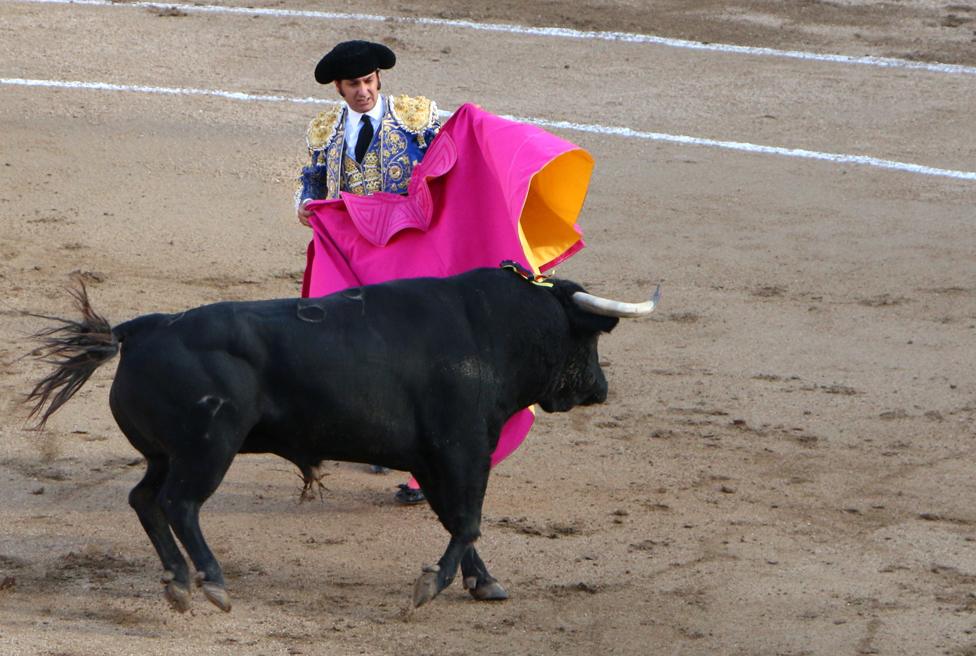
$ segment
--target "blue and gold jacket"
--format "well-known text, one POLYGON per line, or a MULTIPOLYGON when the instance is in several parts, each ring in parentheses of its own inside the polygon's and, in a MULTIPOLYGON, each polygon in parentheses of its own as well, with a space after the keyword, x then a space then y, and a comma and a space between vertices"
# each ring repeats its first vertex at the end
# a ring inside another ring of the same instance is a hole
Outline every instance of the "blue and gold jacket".
POLYGON ((385 109, 380 125, 361 164, 347 155, 345 145, 345 122, 348 109, 344 103, 321 112, 310 122, 306 137, 310 163, 302 169, 296 200, 298 204, 307 199, 336 199, 341 191, 364 195, 380 191, 402 194, 406 193, 414 165, 420 161, 440 127, 436 106, 434 102, 422 96, 400 96, 385 96, 385 109))

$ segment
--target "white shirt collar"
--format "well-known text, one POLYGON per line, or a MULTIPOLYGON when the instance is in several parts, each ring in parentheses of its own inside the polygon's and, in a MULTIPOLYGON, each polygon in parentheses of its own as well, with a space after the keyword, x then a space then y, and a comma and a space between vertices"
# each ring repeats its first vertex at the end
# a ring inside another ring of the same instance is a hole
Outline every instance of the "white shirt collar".
MULTIPOLYGON (((371 120, 375 127, 381 120, 383 116, 385 107, 385 101, 382 94, 379 94, 377 100, 372 109, 365 113, 371 120)), ((364 114, 354 110, 346 104, 347 111, 346 126, 347 134, 351 133, 352 129, 360 124, 361 118, 364 114)))
MULTIPOLYGON (((355 144, 357 143, 359 131, 361 128, 361 119, 364 114, 354 110, 346 103, 345 140, 345 149, 347 154, 351 157, 355 157, 355 144)), ((375 132, 378 128, 382 119, 385 108, 385 101, 382 94, 378 94, 378 99, 371 111, 364 113, 369 116, 375 132)))

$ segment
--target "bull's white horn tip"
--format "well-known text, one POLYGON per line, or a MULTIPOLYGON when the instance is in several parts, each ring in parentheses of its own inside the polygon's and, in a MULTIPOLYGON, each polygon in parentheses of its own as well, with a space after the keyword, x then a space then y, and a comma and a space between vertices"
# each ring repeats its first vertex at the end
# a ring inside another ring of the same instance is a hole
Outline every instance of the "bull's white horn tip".
POLYGON ((573 294, 574 301, 581 307, 594 314, 624 318, 625 317, 633 318, 647 316, 653 311, 661 296, 659 283, 650 299, 642 303, 626 303, 594 296, 584 292, 577 292, 573 294))

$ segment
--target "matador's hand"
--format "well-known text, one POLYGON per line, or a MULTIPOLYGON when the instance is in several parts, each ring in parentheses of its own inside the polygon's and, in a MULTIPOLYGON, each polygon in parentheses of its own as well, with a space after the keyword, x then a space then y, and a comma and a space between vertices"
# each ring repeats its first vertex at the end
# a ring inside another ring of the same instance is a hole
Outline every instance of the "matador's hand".
POLYGON ((306 208, 307 204, 313 199, 305 199, 299 206, 297 210, 297 217, 300 223, 306 227, 310 227, 309 219, 312 213, 306 208))

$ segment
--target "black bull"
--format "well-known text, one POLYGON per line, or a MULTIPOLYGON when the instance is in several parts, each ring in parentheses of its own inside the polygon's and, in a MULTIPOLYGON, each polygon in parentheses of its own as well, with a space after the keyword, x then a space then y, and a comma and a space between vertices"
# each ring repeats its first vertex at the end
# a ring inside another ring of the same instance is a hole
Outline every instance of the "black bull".
POLYGON ((57 366, 29 395, 41 424, 76 392, 96 368, 122 351, 110 394, 110 407, 121 430, 147 461, 147 472, 128 497, 162 562, 166 597, 180 612, 189 608, 190 572, 173 536, 179 539, 196 568, 196 580, 209 600, 224 610, 231 609, 221 568, 205 541, 198 522, 200 506, 214 493, 237 453, 274 453, 298 465, 309 485, 321 460, 337 460, 375 464, 411 472, 421 484, 431 507, 452 538, 437 566, 426 567, 414 587, 414 605, 426 603, 451 583, 460 565, 464 585, 476 599, 505 599, 506 591, 488 572, 476 549, 491 456, 504 423, 517 411, 536 403, 549 413, 605 401, 608 385, 598 362, 597 338, 615 327, 620 317, 649 314, 658 297, 642 304, 622 304, 588 295, 575 283, 559 279, 544 287, 503 269, 480 269, 449 278, 403 280, 348 290, 324 298, 215 303, 176 314, 148 314, 113 327, 91 309, 83 284, 74 294, 83 318, 79 321, 64 320, 40 334, 45 344, 34 355, 57 366))

